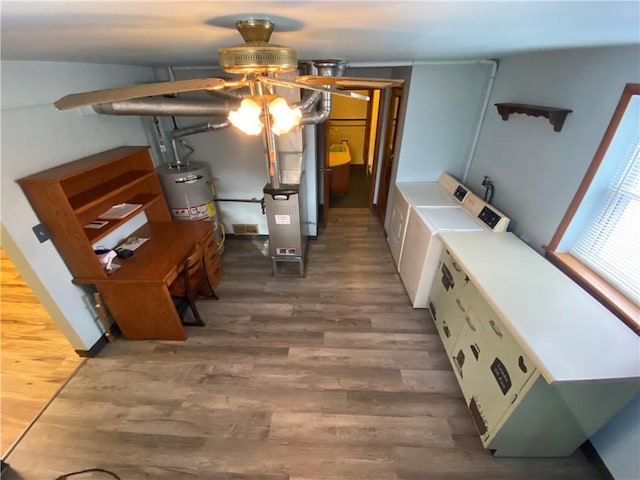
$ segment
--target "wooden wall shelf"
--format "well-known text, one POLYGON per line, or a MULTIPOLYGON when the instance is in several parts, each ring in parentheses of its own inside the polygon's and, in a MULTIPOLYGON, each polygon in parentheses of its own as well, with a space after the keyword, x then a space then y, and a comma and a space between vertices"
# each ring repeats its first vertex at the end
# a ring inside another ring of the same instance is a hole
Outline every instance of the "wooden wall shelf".
POLYGON ((561 131, 567 115, 572 112, 572 110, 559 108, 524 104, 512 103, 496 103, 497 110, 503 120, 506 121, 512 113, 519 113, 531 116, 537 117, 541 116, 547 118, 553 127, 554 131, 559 132, 561 131))

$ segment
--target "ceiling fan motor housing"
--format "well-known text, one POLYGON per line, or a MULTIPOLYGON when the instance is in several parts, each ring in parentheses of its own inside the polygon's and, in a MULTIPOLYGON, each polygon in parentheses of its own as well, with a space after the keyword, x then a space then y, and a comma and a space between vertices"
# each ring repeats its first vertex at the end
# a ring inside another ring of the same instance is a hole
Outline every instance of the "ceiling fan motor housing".
POLYGON ((297 53, 293 48, 268 43, 274 24, 268 20, 246 20, 237 22, 236 27, 246 42, 242 44, 218 49, 219 64, 225 72, 239 74, 260 74, 286 72, 293 71, 298 68, 297 53))

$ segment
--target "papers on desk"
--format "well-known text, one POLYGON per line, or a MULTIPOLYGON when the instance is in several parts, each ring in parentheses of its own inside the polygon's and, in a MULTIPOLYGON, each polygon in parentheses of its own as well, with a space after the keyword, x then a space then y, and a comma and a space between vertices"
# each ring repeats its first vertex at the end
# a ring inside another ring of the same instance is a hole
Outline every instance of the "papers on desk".
POLYGON ((116 248, 121 248, 126 249, 131 251, 135 251, 137 249, 148 240, 150 239, 148 238, 141 238, 133 237, 128 239, 116 248))
POLYGON ((91 229, 99 229, 103 227, 109 223, 108 221, 95 220, 91 222, 90 222, 84 226, 84 228, 91 229))
POLYGON ((121 219, 126 217, 142 206, 141 204, 136 204, 122 203, 113 206, 107 211, 98 216, 99 218, 106 219, 121 219))

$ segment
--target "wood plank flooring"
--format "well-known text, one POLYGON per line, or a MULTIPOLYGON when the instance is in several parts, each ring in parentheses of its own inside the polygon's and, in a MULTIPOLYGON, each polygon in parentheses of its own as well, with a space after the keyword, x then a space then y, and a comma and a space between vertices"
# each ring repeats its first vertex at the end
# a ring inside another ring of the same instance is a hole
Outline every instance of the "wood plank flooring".
MULTIPOLYGON (((93 467, 109 469, 124 479, 346 480, 509 479, 596 479, 599 475, 580 451, 564 459, 496 459, 483 449, 439 339, 425 310, 413 310, 398 276, 377 220, 365 209, 331 209, 329 226, 310 245, 306 278, 272 277, 264 240, 228 239, 223 257, 225 276, 218 290, 220 300, 198 302, 208 326, 189 328, 187 342, 148 341, 140 342, 117 341, 107 346, 99 357, 87 361, 7 459, 14 470, 6 479, 52 479, 63 473, 93 467)), ((81 478, 106 478, 89 473, 81 478)))
POLYGON ((82 361, 28 286, 4 250, 0 249, 1 280, 0 329, 1 375, 1 412, 0 453, 4 454, 19 437, 46 404, 55 394, 82 361))

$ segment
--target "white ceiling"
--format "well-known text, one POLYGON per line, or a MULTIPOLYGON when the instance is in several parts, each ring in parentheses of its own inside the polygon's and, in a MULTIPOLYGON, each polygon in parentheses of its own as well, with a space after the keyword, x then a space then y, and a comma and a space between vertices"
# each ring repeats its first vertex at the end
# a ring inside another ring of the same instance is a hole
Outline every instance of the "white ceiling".
POLYGON ((268 18, 277 24, 270 42, 296 48, 300 60, 336 58, 355 64, 393 64, 414 61, 497 58, 516 52, 562 48, 640 43, 640 1, 412 1, 408 2, 392 1, 226 1, 133 1, 79 0, 67 2, 49 1, 1 0, 1 44, 3 60, 29 60, 107 63, 157 66, 216 65, 218 48, 243 43, 234 26, 237 19, 268 18))

